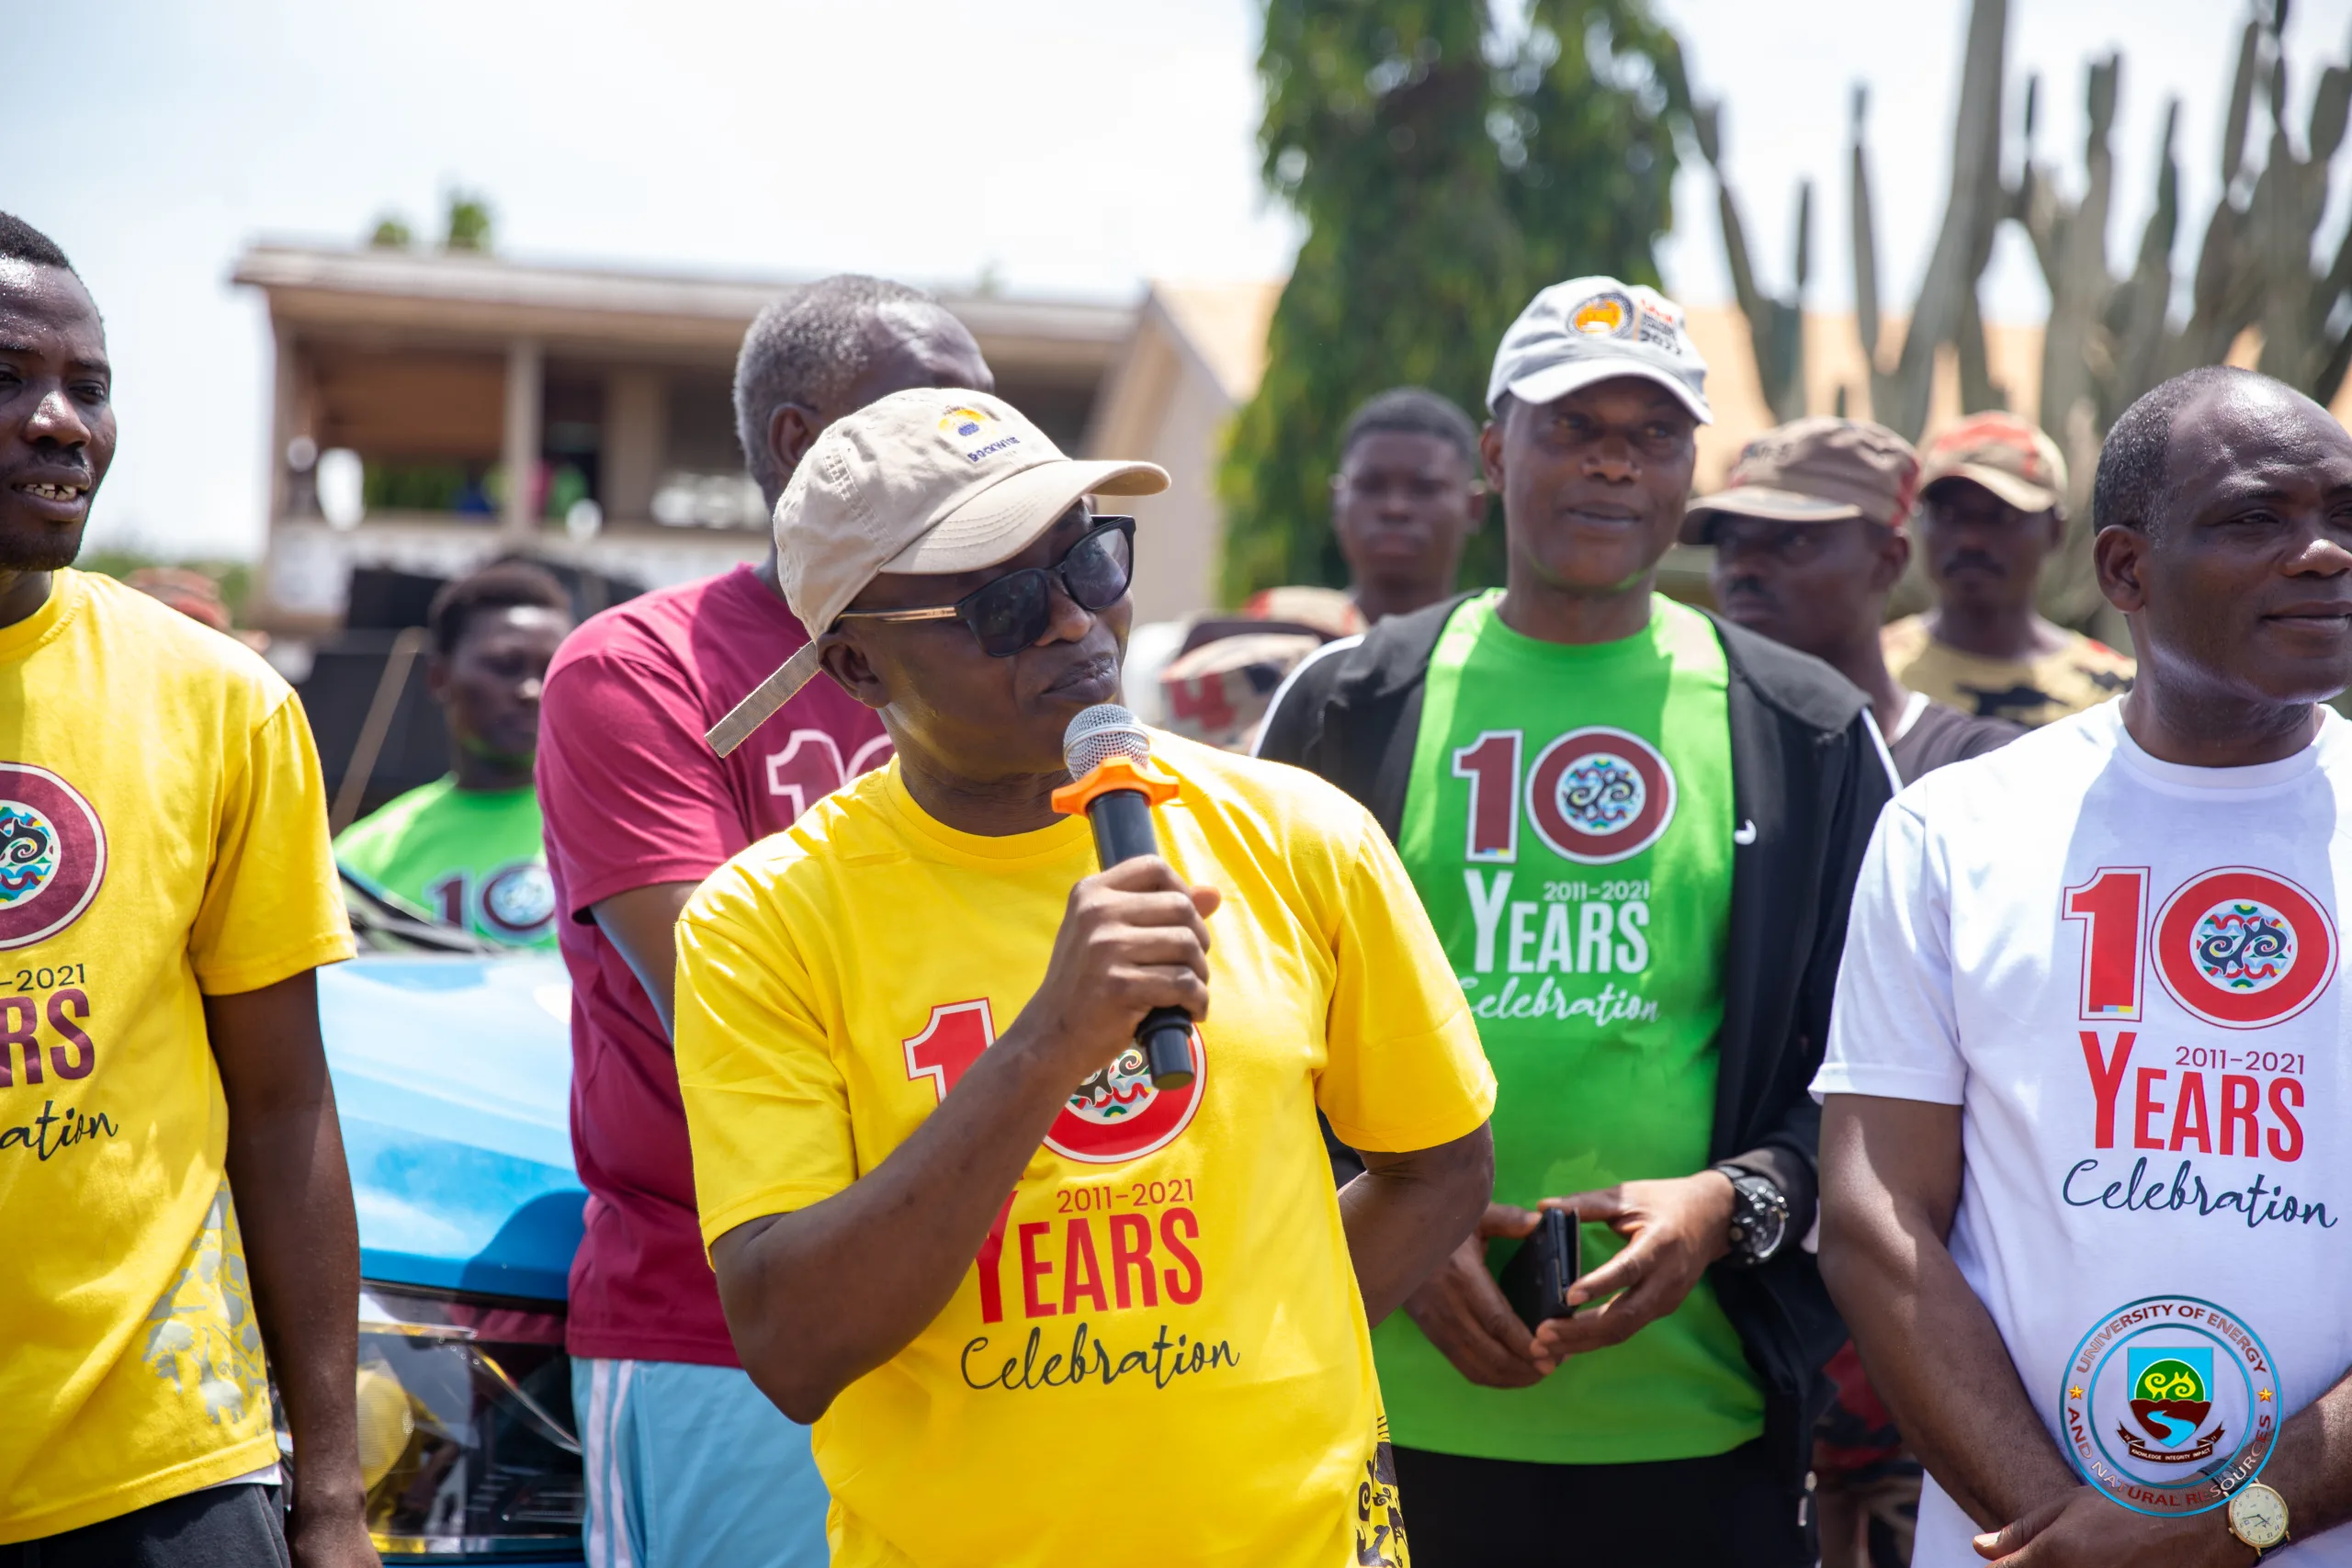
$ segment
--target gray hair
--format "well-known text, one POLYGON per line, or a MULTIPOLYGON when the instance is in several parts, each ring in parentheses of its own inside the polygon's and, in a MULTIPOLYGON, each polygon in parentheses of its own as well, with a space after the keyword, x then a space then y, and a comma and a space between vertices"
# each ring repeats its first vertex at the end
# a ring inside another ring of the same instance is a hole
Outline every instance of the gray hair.
POLYGON ((904 285, 863 275, 843 274, 810 284, 764 307, 747 332, 739 355, 732 391, 737 432, 750 474, 771 499, 781 490, 786 477, 777 471, 767 446, 768 423, 777 407, 791 402, 828 413, 837 412, 850 385, 865 369, 869 350, 866 327, 882 306, 903 302, 936 304, 928 294, 904 285))

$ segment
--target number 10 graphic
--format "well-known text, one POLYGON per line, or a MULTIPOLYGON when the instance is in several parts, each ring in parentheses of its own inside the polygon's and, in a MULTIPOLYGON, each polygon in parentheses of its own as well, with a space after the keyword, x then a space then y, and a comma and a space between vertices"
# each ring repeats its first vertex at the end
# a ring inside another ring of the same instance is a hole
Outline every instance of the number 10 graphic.
POLYGON ((2143 935, 2146 922, 2147 868, 2100 868, 2088 882, 2064 891, 2065 919, 2085 923, 2080 1005, 2080 1018, 2092 1021, 2140 1021, 2142 1018, 2143 935))
POLYGON ((2064 918, 2084 925, 2079 1017, 2090 1022, 2140 1022, 2143 1017, 2148 949, 2154 949, 2156 976, 2174 1001, 2199 1021, 2228 1029, 2262 1029, 2293 1018, 2313 1004, 2331 984, 2339 958, 2332 915, 2317 898, 2285 878, 2256 867, 2224 865, 2189 876, 2151 914, 2147 867, 2100 867, 2086 882, 2064 890, 2064 918))

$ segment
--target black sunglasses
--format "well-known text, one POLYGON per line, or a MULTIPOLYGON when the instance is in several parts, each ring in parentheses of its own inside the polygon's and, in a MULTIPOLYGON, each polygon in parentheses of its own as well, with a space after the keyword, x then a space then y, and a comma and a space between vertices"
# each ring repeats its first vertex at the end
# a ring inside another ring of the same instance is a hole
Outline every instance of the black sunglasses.
POLYGON ((913 622, 960 619, 969 627, 989 657, 1010 658, 1043 637, 1050 622, 1055 586, 1082 609, 1097 613, 1116 604, 1126 592, 1132 577, 1134 517, 1107 515, 1093 518, 1093 525, 1050 567, 1023 569, 991 581, 952 604, 911 609, 842 612, 841 619, 864 618, 885 622, 913 622))

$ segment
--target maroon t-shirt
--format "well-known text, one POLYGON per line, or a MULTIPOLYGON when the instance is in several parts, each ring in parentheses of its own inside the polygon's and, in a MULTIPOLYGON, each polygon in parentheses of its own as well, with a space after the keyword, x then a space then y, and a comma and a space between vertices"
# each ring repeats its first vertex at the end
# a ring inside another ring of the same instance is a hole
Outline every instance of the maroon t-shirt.
POLYGON ((537 774, 549 870, 558 894, 560 945, 573 985, 571 1130, 577 1168, 589 1192, 585 1235, 571 1272, 568 1348, 575 1356, 738 1365, 700 1238, 688 1142, 671 1044, 640 983, 588 911, 603 898, 651 884, 702 880, 752 841, 779 830, 847 779, 888 759, 892 750, 876 716, 820 674, 726 760, 712 754, 703 734, 808 639, 797 618, 747 567, 711 579, 648 594, 594 616, 565 641, 549 668, 542 701, 537 774))

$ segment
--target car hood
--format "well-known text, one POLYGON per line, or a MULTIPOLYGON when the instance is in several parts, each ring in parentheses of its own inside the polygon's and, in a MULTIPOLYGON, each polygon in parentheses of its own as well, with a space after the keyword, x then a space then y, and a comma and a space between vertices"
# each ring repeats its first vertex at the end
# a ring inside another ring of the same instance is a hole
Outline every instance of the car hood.
POLYGON ((560 1302, 582 1226, 583 1192, 574 1168, 569 1137, 570 985, 561 963, 549 955, 491 957, 368 955, 319 972, 322 1022, 351 1173, 366 1278, 388 1282, 560 1302))

